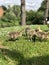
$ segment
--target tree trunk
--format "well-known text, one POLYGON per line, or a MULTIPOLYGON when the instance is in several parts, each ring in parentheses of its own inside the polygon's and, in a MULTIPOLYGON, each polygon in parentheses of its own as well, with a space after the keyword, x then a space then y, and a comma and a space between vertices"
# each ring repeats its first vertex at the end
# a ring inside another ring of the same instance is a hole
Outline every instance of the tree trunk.
POLYGON ((21 22, 22 26, 25 25, 26 25, 26 18, 25 7, 25 0, 21 0, 21 22))
MULTIPOLYGON (((46 0, 46 4, 45 15, 45 20, 46 18, 47 16, 48 18, 48 14, 49 6, 49 0, 46 0)), ((46 21, 43 23, 46 24, 46 21)))

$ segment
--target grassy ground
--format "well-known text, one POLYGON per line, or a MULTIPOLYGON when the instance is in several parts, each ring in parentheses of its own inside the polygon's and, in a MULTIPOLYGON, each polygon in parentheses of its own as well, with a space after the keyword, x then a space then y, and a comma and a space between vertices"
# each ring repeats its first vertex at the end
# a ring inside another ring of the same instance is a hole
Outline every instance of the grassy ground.
MULTIPOLYGON (((41 41, 36 41, 35 43, 31 41, 27 40, 23 37, 19 38, 19 40, 13 41, 7 41, 8 37, 7 39, 7 34, 8 32, 17 30, 20 31, 20 30, 25 28, 25 26, 23 27, 18 26, 16 27, 11 27, 7 28, 9 27, 5 28, 0 28, 0 65, 49 65, 49 40, 40 42, 41 41)), ((49 30, 49 28, 46 26, 41 26, 41 29, 45 31, 48 30, 49 30)), ((34 25, 33 27, 33 25, 29 27, 33 28, 37 28, 37 24, 36 26, 34 25)))

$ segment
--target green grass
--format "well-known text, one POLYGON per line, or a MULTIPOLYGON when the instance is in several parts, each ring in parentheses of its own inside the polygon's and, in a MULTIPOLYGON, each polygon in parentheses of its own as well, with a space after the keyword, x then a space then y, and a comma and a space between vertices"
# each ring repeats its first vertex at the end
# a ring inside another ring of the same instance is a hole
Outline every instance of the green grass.
MULTIPOLYGON (((11 27, 7 28, 9 27, 5 28, 0 28, 0 42, 3 42, 1 43, 0 44, 1 44, 8 47, 8 49, 4 48, 0 48, 0 65, 49 65, 49 40, 40 42, 41 41, 36 41, 35 43, 32 41, 26 40, 25 37, 21 36, 23 37, 19 38, 19 40, 13 41, 7 41, 7 39, 8 39, 6 35, 7 35, 8 32, 17 30, 20 31, 20 30, 25 28, 25 26, 23 27, 18 26, 16 27, 11 27)), ((42 26, 41 24, 41 28, 44 32, 44 30, 49 30, 49 28, 46 26, 42 26)), ((35 25, 31 25, 33 26, 29 26, 34 29, 35 28, 37 28, 37 24, 35 27, 35 25)))

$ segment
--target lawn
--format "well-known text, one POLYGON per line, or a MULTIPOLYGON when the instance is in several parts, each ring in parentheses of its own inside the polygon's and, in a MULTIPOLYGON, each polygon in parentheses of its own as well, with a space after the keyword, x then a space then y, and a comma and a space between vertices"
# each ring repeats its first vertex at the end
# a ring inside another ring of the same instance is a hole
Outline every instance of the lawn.
MULTIPOLYGON (((20 31, 20 30, 25 28, 25 25, 24 27, 20 26, 16 26, 18 27, 10 27, 4 28, 0 28, 0 65, 49 65, 49 40, 40 42, 41 41, 36 41, 35 43, 32 41, 26 40, 24 36, 23 38, 23 36, 18 39, 20 40, 12 41, 8 41, 7 33, 11 31, 17 31, 15 30, 19 31, 20 31)), ((49 30, 49 28, 46 26, 40 25, 42 26, 40 26, 43 31, 45 31, 49 30)), ((35 28, 37 28, 37 24, 36 26, 34 25, 29 26, 34 29, 35 28)))

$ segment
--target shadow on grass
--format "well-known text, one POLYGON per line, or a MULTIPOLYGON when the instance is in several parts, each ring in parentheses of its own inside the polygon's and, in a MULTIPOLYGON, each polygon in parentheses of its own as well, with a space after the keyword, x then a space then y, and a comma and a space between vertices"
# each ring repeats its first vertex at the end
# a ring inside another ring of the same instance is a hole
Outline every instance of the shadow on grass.
POLYGON ((49 30, 45 30, 43 31, 48 32, 49 30))
MULTIPOLYGON (((22 53, 15 50, 9 51, 11 50, 7 49, 0 48, 0 49, 2 52, 2 54, 7 56, 7 57, 16 61, 16 59, 19 63, 15 65, 49 65, 49 55, 45 56, 47 55, 43 56, 36 57, 38 56, 35 57, 29 58, 28 59, 23 57, 25 56, 22 54, 20 54, 22 53)), ((5 59, 6 59, 6 58, 5 57, 5 59)))

